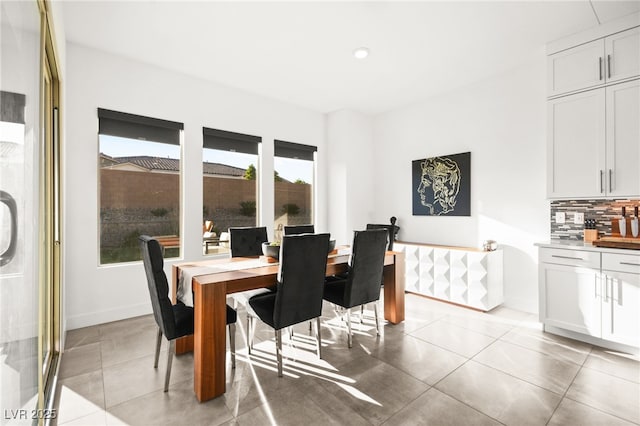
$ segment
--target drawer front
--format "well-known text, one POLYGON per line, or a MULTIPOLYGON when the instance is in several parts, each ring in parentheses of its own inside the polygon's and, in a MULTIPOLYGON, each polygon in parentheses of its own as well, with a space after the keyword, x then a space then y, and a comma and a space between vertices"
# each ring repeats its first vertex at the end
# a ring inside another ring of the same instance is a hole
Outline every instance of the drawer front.
POLYGON ((606 253, 602 253, 602 269, 607 270, 640 274, 640 255, 634 255, 606 253))
POLYGON ((600 269, 600 253, 591 251, 562 249, 542 248, 540 250, 540 261, 542 262, 562 265, 600 269))

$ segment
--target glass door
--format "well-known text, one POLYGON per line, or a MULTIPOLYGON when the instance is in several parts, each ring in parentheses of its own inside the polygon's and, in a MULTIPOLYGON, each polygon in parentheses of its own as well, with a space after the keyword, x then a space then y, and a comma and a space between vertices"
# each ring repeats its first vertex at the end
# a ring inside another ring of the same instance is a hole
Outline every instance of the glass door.
POLYGON ((60 221, 59 140, 57 136, 58 76, 49 27, 48 1, 0 2, 0 406, 3 410, 1 423, 40 423, 49 412, 45 410, 52 394, 51 389, 59 353, 60 293, 59 225, 60 221))
MULTIPOLYGON (((39 315, 40 319, 39 340, 39 350, 41 381, 39 386, 41 401, 40 407, 44 408, 52 399, 54 389, 52 389, 53 379, 56 370, 60 348, 59 328, 60 324, 59 296, 60 292, 60 225, 61 221, 60 202, 60 151, 58 118, 59 104, 59 91, 56 62, 47 13, 45 9, 43 11, 41 31, 42 43, 41 104, 40 187, 40 240, 39 315)), ((46 10, 47 3, 43 3, 46 10)))

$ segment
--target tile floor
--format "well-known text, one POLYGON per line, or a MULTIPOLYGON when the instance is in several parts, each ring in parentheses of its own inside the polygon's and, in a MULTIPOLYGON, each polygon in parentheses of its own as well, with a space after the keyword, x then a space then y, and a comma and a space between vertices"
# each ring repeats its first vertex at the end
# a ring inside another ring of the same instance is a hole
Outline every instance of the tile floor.
POLYGON ((169 393, 162 392, 166 360, 166 341, 158 370, 152 368, 156 328, 152 315, 69 331, 60 372, 58 415, 58 425, 265 425, 269 424, 292 425, 409 425, 426 424, 459 425, 640 425, 640 364, 637 359, 541 332, 536 316, 503 308, 485 314, 412 295, 406 295, 406 321, 399 325, 385 325, 377 339, 371 311, 365 311, 364 323, 355 322, 354 348, 347 350, 345 326, 326 303, 323 320, 323 359, 318 361, 313 352, 314 345, 306 324, 297 326, 293 339, 284 341, 285 378, 278 378, 275 369, 275 345, 272 330, 261 323, 258 327, 254 352, 248 358, 244 340, 246 325, 245 314, 240 309, 237 333, 238 356, 237 369, 231 370, 227 359, 227 394, 206 403, 198 403, 193 392, 193 357, 189 354, 174 358, 169 393))

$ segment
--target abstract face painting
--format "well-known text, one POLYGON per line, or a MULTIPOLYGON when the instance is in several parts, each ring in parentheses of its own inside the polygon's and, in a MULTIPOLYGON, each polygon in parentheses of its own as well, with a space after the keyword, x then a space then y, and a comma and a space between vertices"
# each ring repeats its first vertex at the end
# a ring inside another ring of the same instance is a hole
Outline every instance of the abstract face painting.
POLYGON ((412 161, 413 215, 444 216, 470 216, 470 153, 464 153, 447 156, 435 157, 412 161))

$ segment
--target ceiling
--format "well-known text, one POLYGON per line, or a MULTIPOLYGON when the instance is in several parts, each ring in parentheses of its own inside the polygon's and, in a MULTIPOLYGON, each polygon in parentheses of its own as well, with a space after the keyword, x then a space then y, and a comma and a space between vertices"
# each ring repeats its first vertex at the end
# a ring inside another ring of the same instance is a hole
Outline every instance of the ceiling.
POLYGON ((67 41, 133 58, 148 63, 325 113, 341 109, 351 109, 369 114, 376 114, 410 104, 433 95, 457 88, 525 64, 543 52, 547 42, 596 26, 602 23, 640 10, 640 1, 466 1, 414 1, 318 2, 172 1, 149 2, 135 1, 65 1, 62 10, 67 41), (367 46, 371 52, 368 58, 358 61, 351 54, 359 46, 367 46))

